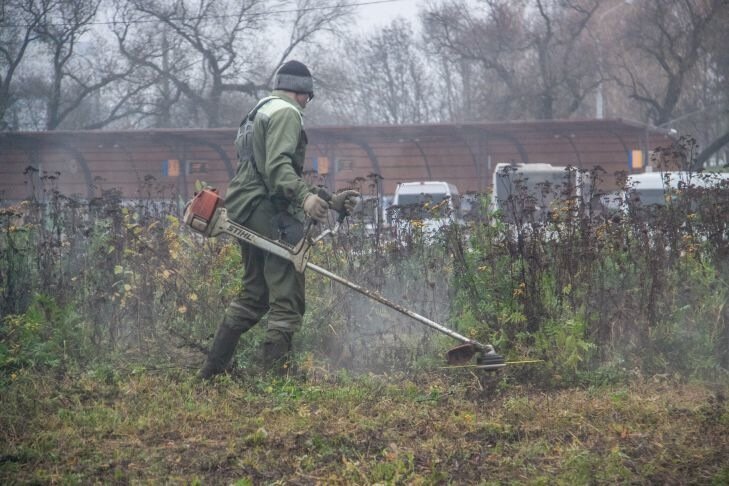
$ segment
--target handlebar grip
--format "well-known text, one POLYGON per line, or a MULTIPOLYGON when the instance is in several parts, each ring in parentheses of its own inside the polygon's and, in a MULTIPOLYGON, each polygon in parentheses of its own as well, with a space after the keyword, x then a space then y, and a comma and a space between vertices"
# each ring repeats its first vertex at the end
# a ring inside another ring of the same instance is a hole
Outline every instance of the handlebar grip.
POLYGON ((328 203, 331 202, 332 196, 329 192, 322 188, 317 189, 317 196, 321 198, 328 203))
MULTIPOLYGON (((329 192, 322 188, 317 189, 317 195, 324 200, 331 205, 332 196, 329 192)), ((344 221, 347 216, 346 210, 345 212, 339 213, 337 221, 340 225, 344 221)))

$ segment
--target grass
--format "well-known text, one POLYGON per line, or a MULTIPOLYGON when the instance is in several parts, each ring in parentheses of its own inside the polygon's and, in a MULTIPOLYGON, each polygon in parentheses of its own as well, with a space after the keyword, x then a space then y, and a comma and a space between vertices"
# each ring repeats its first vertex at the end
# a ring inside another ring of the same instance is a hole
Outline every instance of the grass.
POLYGON ((352 375, 310 371, 307 378, 223 377, 212 383, 199 383, 190 370, 169 370, 164 372, 94 373, 53 377, 27 371, 19 373, 3 391, 0 400, 0 483, 81 483, 324 484, 600 484, 604 483, 725 484, 729 479, 729 408, 724 391, 701 384, 636 379, 626 384, 544 391, 526 385, 488 388, 470 372, 423 372, 407 375, 352 375))

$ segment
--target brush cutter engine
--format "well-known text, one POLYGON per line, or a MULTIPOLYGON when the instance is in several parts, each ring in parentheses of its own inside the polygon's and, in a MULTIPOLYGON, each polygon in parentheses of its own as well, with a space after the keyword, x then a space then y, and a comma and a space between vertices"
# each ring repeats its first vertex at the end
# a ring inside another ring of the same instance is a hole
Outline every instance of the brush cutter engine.
POLYGON ((211 236, 210 231, 215 227, 214 223, 217 216, 216 210, 222 205, 222 200, 216 189, 210 188, 206 188, 196 194, 186 207, 183 218, 186 225, 190 226, 193 230, 205 236, 211 236))
POLYGON ((207 237, 212 237, 224 233, 260 248, 292 262, 298 273, 308 268, 389 307, 463 343, 446 352, 446 360, 449 365, 464 365, 477 355, 477 367, 491 371, 505 367, 504 357, 496 353, 492 345, 486 345, 470 339, 448 328, 388 300, 376 292, 364 288, 329 271, 308 262, 308 250, 323 237, 337 231, 339 224, 333 230, 327 230, 315 238, 311 236, 311 225, 302 240, 293 247, 281 242, 268 239, 229 219, 221 198, 215 188, 206 188, 197 193, 187 206, 184 213, 184 222, 194 231, 207 237))

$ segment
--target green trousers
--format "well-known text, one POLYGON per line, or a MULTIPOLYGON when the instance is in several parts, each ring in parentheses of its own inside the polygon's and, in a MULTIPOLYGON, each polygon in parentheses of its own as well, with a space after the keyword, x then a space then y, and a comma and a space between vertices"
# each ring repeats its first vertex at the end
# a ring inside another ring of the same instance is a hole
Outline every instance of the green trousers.
MULTIPOLYGON (((245 269, 241 292, 229 304, 208 356, 206 367, 214 373, 222 372, 229 362, 241 334, 256 325, 263 316, 268 312, 268 322, 264 342, 264 364, 273 366, 283 361, 290 353, 292 336, 301 325, 305 308, 305 276, 296 271, 292 263, 249 244, 240 242, 245 269)), ((271 239, 284 239, 292 245, 303 235, 302 224, 287 213, 275 210, 271 202, 266 199, 260 202, 244 225, 259 234, 271 239)))

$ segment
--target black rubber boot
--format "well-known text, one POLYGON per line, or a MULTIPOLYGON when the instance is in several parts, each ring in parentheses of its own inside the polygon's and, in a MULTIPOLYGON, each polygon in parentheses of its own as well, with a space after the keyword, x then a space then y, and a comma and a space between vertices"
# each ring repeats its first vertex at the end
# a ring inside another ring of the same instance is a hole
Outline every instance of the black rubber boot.
POLYGON ((281 376, 286 375, 290 369, 291 336, 281 333, 274 333, 273 335, 267 336, 263 344, 263 359, 264 367, 270 372, 276 375, 281 376))
POLYGON ((225 371, 233 355, 242 331, 236 328, 232 328, 225 324, 225 319, 216 332, 213 343, 209 351, 205 363, 197 375, 201 378, 207 380, 225 371))

